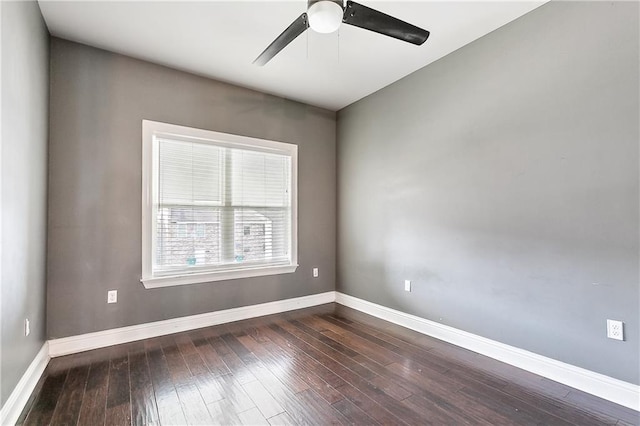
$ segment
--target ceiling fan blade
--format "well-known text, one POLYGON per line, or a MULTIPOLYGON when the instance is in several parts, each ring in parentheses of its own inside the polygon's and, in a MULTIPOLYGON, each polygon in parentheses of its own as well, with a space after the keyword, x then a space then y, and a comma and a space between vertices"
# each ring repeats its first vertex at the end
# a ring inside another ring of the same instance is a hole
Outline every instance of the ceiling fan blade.
POLYGON ((301 34, 309 27, 307 15, 308 14, 304 13, 291 24, 256 58, 253 63, 262 66, 268 62, 284 48, 301 34))
POLYGON ((349 0, 346 5, 343 20, 344 23, 365 29, 388 36, 417 45, 421 45, 426 41, 429 36, 429 31, 423 29, 388 15, 357 3, 349 0))

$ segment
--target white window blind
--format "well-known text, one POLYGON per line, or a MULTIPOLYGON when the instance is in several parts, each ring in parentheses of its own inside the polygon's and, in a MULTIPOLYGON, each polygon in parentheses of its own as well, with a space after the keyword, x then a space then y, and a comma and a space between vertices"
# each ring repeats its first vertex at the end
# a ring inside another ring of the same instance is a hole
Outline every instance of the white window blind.
POLYGON ((267 274, 271 272, 281 274, 279 267, 295 267, 296 258, 295 225, 295 163, 297 159, 295 145, 223 134, 145 121, 145 139, 149 139, 147 149, 147 167, 144 167, 148 192, 142 208, 148 208, 147 221, 142 225, 148 229, 149 247, 143 247, 143 282, 172 283, 172 278, 180 277, 178 284, 267 274), (201 277, 195 281, 184 276, 201 277))

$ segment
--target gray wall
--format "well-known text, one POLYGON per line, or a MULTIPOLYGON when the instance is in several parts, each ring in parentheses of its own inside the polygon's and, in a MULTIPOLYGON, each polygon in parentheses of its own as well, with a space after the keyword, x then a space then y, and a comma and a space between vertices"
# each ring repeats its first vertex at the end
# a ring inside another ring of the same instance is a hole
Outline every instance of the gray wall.
POLYGON ((0 4, 1 12, 2 91, 1 140, 1 253, 0 320, 1 326, 0 349, 0 406, 4 404, 15 386, 45 341, 45 287, 46 255, 48 102, 49 92, 49 36, 36 2, 2 2, 0 4), (30 318, 31 334, 26 338, 23 333, 24 318, 30 318))
POLYGON ((336 210, 335 113, 222 83, 59 39, 53 37, 51 48, 51 98, 48 273, 48 336, 54 338, 335 290, 336 210), (141 270, 141 125, 143 118, 158 121, 297 144, 299 148, 299 267, 297 273, 146 290, 139 281, 141 270), (118 289, 118 304, 106 305, 108 289, 118 289), (311 268, 320 267, 320 278, 312 279, 311 268))
POLYGON ((349 107, 338 113, 338 290, 342 292, 636 384, 639 383, 639 91, 639 3, 583 2, 552 2, 349 107), (625 320, 627 342, 606 339, 606 318, 625 320), (413 293, 403 292, 403 279, 413 279, 413 293))

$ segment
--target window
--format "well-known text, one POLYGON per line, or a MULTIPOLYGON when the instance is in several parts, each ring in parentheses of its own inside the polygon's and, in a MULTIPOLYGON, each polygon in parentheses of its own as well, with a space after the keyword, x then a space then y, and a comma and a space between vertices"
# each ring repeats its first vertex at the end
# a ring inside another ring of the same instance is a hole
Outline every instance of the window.
POLYGON ((142 282, 148 288, 295 272, 297 265, 297 145, 288 144, 203 130, 144 120, 143 127, 142 282))

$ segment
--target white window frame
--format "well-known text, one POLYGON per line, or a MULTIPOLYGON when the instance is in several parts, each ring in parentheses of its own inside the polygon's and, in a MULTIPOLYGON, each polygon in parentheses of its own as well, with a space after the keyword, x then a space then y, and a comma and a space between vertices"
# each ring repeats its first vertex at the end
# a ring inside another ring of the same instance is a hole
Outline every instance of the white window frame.
POLYGON ((292 273, 297 269, 297 220, 298 216, 297 203, 298 183, 297 145, 182 126, 143 119, 142 126, 142 273, 141 281, 146 288, 153 288, 220 281, 233 279, 292 273), (283 154, 291 157, 291 260, 289 264, 273 266, 234 267, 222 270, 188 273, 173 275, 153 275, 155 208, 154 194, 157 189, 157 160, 155 139, 162 137, 180 140, 211 144, 229 148, 240 148, 245 147, 255 151, 283 154))

